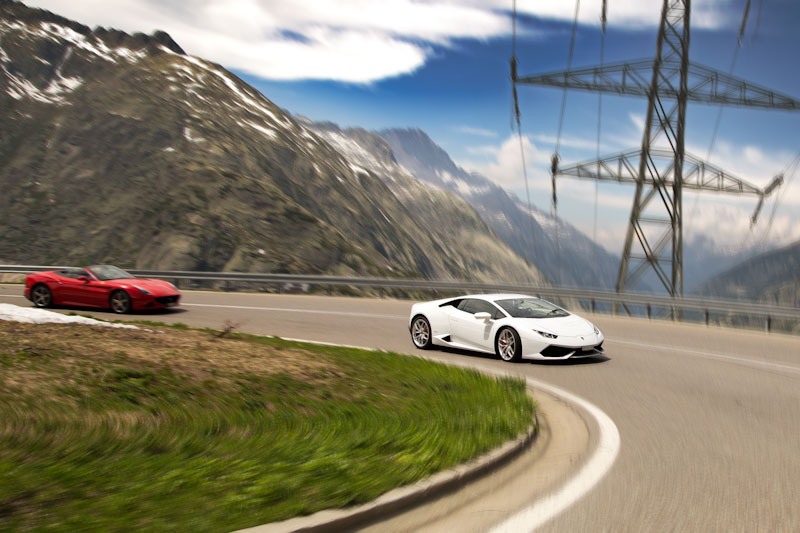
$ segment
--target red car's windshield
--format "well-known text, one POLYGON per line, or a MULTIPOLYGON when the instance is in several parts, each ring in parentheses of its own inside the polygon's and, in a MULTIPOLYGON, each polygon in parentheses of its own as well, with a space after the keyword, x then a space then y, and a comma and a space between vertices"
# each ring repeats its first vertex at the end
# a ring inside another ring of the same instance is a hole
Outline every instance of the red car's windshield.
POLYGON ((134 276, 127 272, 117 267, 110 265, 93 265, 86 268, 100 281, 118 279, 125 279, 134 278, 134 276))

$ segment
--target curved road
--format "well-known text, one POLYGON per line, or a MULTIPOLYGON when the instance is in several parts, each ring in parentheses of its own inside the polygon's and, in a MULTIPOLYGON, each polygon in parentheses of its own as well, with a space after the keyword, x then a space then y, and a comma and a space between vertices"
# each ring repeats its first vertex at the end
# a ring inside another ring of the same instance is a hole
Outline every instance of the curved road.
MULTIPOLYGON (((574 363, 525 363, 512 365, 483 357, 451 352, 432 352, 435 357, 479 367, 507 370, 560 387, 589 401, 609 415, 619 430, 622 448, 611 471, 583 498, 541 527, 538 531, 800 531, 800 337, 601 315, 589 316, 605 333, 607 358, 574 363)), ((332 297, 200 292, 184 292, 183 310, 141 317, 166 322, 182 322, 198 327, 222 328, 228 320, 240 331, 327 342, 359 345, 419 355, 410 342, 407 325, 410 302, 332 297)), ((19 297, 21 286, 0 285, 0 303, 31 305, 19 297)), ((117 318, 109 313, 93 313, 104 318, 117 318)))

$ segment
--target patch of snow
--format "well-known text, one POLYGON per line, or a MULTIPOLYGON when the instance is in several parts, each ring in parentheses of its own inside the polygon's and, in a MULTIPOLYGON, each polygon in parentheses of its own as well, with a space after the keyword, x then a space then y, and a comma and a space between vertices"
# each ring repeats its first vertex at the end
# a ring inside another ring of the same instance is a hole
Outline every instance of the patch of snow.
POLYGON ((166 147, 168 148, 164 148, 163 151, 168 152, 175 152, 176 150, 172 147, 166 147))
POLYGON ((171 66, 185 74, 192 79, 196 79, 196 75, 195 71, 190 68, 186 65, 176 62, 171 64, 171 66))
POLYGON ((22 323, 41 324, 47 323, 70 324, 80 324, 96 326, 131 329, 140 329, 132 325, 118 324, 101 321, 85 317, 62 315, 62 314, 37 308, 30 308, 22 307, 10 304, 0 304, 0 320, 13 321, 22 323))
POLYGON ((450 180, 456 187, 458 191, 461 195, 468 196, 487 192, 491 189, 488 186, 480 187, 472 185, 460 179, 450 180))
MULTIPOLYGON (((552 229, 556 228, 556 221, 550 216, 535 210, 530 210, 529 213, 540 226, 544 229, 552 229)), ((523 210, 528 211, 524 207, 523 210)))
POLYGON ((230 78, 222 72, 209 66, 199 59, 193 56, 182 56, 189 62, 219 77, 231 91, 237 95, 241 101, 245 103, 252 111, 257 111, 274 122, 288 128, 292 126, 291 122, 281 120, 278 116, 255 100, 252 96, 246 93, 230 78))
POLYGON ((275 139, 277 137, 277 133, 273 130, 260 125, 250 121, 245 120, 238 123, 241 125, 247 125, 255 129, 271 139, 275 139))
POLYGON ((443 183, 451 183, 456 181, 456 180, 448 171, 444 170, 437 170, 436 172, 437 176, 441 179, 443 183))
POLYGON ((141 59, 146 58, 148 55, 147 51, 143 49, 136 51, 134 51, 124 47, 113 49, 113 53, 117 56, 127 60, 128 62, 133 63, 137 62, 141 59))
MULTIPOLYGON (((382 165, 366 150, 355 140, 341 133, 326 131, 319 134, 351 163, 351 169, 354 163, 365 166, 372 169, 381 168, 382 165)), ((362 168, 358 167, 361 172, 365 172, 362 168)))
POLYGON ((385 220, 391 224, 391 222, 385 214, 379 207, 378 209, 379 213, 382 215, 385 220))
POLYGON ((55 38, 69 42, 77 47, 112 63, 117 63, 113 56, 114 52, 101 41, 96 39, 92 42, 84 35, 70 28, 53 23, 44 22, 40 24, 42 31, 36 32, 32 32, 40 36, 51 39, 55 38))
POLYGON ((349 166, 354 172, 359 173, 368 174, 368 171, 363 168, 358 166, 351 163, 349 166))
POLYGON ((200 137, 193 137, 191 128, 187 126, 185 126, 183 132, 184 138, 191 142, 196 143, 204 142, 205 140, 204 138, 200 137))

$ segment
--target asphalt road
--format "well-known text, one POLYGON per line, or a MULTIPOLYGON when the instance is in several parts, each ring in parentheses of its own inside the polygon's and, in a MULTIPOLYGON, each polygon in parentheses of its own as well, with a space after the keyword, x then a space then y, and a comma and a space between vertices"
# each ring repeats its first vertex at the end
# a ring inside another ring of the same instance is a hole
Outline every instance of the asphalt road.
MULTIPOLYGON (((576 363, 523 363, 514 365, 466 353, 431 352, 434 357, 479 367, 500 369, 519 373, 570 391, 599 407, 613 420, 619 430, 621 446, 617 460, 607 475, 587 495, 541 527, 538 531, 800 531, 800 341, 799 337, 602 315, 586 316, 595 322, 605 335, 607 358, 576 363)), ((184 292, 183 310, 139 316, 165 322, 182 322, 198 327, 223 328, 228 322, 241 331, 371 347, 419 355, 410 342, 407 325, 410 302, 327 297, 199 292, 184 292)), ((0 285, 0 303, 31 305, 19 296, 20 286, 0 285)), ((402 523, 383 530, 404 531, 402 523)), ((118 318, 110 313, 95 313, 102 318, 118 318)), ((560 474, 566 482, 573 468, 560 474)))

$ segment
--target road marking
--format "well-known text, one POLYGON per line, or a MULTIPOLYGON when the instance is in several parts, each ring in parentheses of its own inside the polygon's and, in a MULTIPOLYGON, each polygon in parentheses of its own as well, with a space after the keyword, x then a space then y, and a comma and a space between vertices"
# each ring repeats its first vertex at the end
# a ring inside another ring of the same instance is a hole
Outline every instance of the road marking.
POLYGON ((766 369, 796 374, 800 374, 800 366, 764 361, 727 355, 710 352, 667 346, 639 342, 627 340, 613 339, 609 342, 662 350, 669 352, 676 352, 696 357, 742 365, 758 369, 766 369))
POLYGON ((389 315, 369 313, 364 313, 337 311, 313 310, 290 308, 259 307, 210 304, 182 303, 181 306, 207 307, 250 310, 255 310, 277 312, 289 312, 313 314, 320 314, 376 318, 391 319, 406 319, 407 315, 389 315))
MULTIPOLYGON (((557 491, 541 498, 532 505, 513 515, 492 529, 489 533, 515 533, 534 530, 574 504, 586 494, 606 475, 613 465, 618 455, 620 447, 620 437, 618 429, 611 418, 595 405, 568 391, 538 380, 518 374, 511 373, 508 369, 498 369, 486 367, 477 368, 465 362, 447 361, 433 357, 419 355, 423 358, 436 361, 453 366, 464 367, 495 375, 504 376, 524 377, 530 386, 547 392, 581 408, 595 419, 600 433, 597 447, 590 458, 576 475, 572 478, 557 491)), ((299 342, 336 346, 336 344, 310 340, 290 339, 299 342)))
POLYGON ((5 298, 26 298, 22 295, 12 295, 0 294, 0 297, 5 298))
POLYGON ((531 505, 511 516, 490 530, 490 533, 515 533, 523 531, 533 531, 571 506, 592 490, 609 471, 615 462, 620 449, 620 437, 618 429, 611 418, 595 405, 572 393, 541 381, 526 377, 527 383, 533 387, 543 390, 581 408, 594 418, 599 428, 599 442, 592 455, 576 475, 555 492, 541 498, 531 505))

